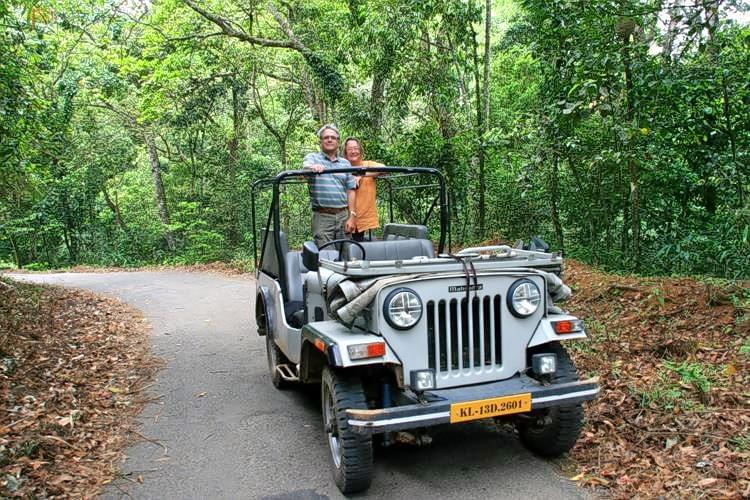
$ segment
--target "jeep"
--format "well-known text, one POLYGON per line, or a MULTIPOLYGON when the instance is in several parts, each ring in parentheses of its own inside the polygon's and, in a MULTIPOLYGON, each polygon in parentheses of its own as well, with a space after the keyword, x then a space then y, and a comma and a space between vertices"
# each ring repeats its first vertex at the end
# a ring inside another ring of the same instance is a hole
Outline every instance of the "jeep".
POLYGON ((286 171, 253 184, 252 196, 256 285, 255 313, 258 335, 265 336, 270 380, 279 390, 297 384, 320 384, 323 428, 330 451, 333 476, 338 487, 345 494, 368 489, 373 473, 373 438, 387 445, 397 433, 409 432, 421 437, 430 426, 486 419, 505 420, 514 424, 525 447, 544 457, 563 455, 576 443, 583 421, 582 402, 596 397, 599 391, 597 379, 579 380, 575 365, 563 346, 567 340, 586 338, 583 322, 555 306, 571 293, 561 280, 563 260, 536 237, 530 245, 498 245, 473 247, 450 254, 449 213, 443 174, 433 168, 370 167, 335 169, 342 173, 378 173, 378 187, 403 179, 421 179, 415 183, 397 183, 397 189, 436 190, 435 198, 418 198, 427 213, 424 219, 394 222, 394 189, 388 185, 390 222, 384 224, 381 239, 370 241, 335 240, 318 247, 311 241, 302 241, 301 250, 292 250, 281 223, 282 193, 289 184, 303 184, 316 173, 304 170, 286 171), (264 227, 256 228, 256 206, 263 193, 270 207, 264 227), (432 230, 427 227, 431 219, 439 219, 432 230))

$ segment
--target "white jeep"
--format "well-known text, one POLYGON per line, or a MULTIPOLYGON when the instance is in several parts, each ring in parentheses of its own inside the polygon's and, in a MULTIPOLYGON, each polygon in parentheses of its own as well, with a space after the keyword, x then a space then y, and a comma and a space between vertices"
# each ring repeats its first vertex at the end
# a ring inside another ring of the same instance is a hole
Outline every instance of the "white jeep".
POLYGON ((301 251, 290 250, 280 220, 282 186, 316 174, 306 171, 288 171, 255 184, 253 192, 253 225, 255 229, 255 193, 264 187, 272 189, 269 214, 256 255, 257 282, 255 316, 259 334, 266 337, 270 378, 277 388, 320 382, 324 431, 330 448, 335 482, 344 494, 364 490, 370 485, 373 467, 373 435, 383 435, 386 443, 394 432, 489 418, 513 420, 524 445, 541 456, 555 456, 567 452, 577 440, 583 421, 582 401, 594 399, 600 390, 596 379, 581 380, 562 342, 586 337, 582 321, 561 311, 552 301, 565 299, 570 291, 561 281, 562 259, 542 245, 542 250, 492 246, 468 248, 454 254, 444 253, 446 237, 449 241, 448 210, 443 176, 435 169, 380 167, 363 169, 341 169, 341 172, 376 172, 380 182, 401 177, 428 177, 433 181, 415 185, 415 189, 433 186, 438 192, 429 212, 440 220, 436 251, 425 224, 385 224, 381 240, 360 242, 342 239, 317 248, 313 242, 304 242, 301 251))

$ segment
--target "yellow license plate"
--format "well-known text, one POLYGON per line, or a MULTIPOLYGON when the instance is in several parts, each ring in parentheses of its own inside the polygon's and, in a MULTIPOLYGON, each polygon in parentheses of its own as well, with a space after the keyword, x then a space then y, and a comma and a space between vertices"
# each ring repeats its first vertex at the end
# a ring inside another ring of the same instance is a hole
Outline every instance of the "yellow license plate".
POLYGON ((455 423, 487 418, 503 415, 526 412, 531 411, 531 393, 525 393, 516 395, 452 404, 450 410, 450 422, 455 423))

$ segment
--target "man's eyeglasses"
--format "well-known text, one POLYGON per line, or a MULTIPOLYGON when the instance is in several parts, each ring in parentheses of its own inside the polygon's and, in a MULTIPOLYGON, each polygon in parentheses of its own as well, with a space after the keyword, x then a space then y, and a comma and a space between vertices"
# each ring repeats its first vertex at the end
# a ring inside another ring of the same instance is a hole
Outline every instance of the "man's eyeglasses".
POLYGON ((338 140, 338 137, 334 136, 324 136, 320 139, 325 140, 338 140))

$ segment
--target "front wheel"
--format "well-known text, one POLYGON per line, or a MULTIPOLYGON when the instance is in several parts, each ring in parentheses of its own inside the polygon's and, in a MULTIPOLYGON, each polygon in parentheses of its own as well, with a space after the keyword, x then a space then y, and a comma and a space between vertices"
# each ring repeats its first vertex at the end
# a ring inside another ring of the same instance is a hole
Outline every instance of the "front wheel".
MULTIPOLYGON (((583 424, 583 408, 581 403, 551 408, 536 411, 518 418, 516 422, 516 426, 521 440, 525 447, 538 455, 546 457, 556 457, 568 452, 575 444, 580 434, 583 424)), ((560 383, 577 381, 578 377, 575 365, 563 347, 559 344, 553 344, 542 347, 539 352, 553 352, 557 354, 558 369, 553 382, 560 383)))
POLYGON ((365 490, 369 487, 372 479, 373 459, 372 437, 355 433, 349 426, 346 415, 346 409, 367 409, 365 396, 360 382, 326 367, 323 372, 321 390, 323 424, 332 458, 332 469, 335 482, 342 493, 347 494, 365 490))

